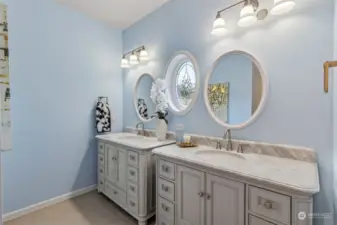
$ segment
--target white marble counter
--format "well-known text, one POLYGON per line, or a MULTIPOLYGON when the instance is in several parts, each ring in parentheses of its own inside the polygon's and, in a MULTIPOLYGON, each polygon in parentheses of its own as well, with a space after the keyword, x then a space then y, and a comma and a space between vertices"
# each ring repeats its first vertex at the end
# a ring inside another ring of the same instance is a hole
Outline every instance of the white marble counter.
MULTIPOLYGON (((156 155, 162 156, 173 160, 177 160, 205 167, 214 170, 223 172, 243 178, 252 179, 280 187, 293 190, 302 193, 312 195, 319 192, 319 184, 317 163, 313 162, 309 162, 290 159, 271 156, 259 154, 230 152, 228 156, 217 157, 217 155, 204 157, 198 156, 195 152, 206 150, 215 150, 210 147, 204 146, 200 146, 196 148, 184 149, 181 148, 176 145, 170 145, 154 149, 153 152, 156 155)), ((223 152, 227 150, 219 150, 223 152)))
POLYGON ((98 135, 95 137, 101 141, 115 144, 126 147, 131 148, 135 150, 141 150, 145 151, 147 150, 151 150, 154 148, 167 145, 174 143, 176 142, 172 140, 159 141, 154 137, 145 137, 130 133, 110 133, 108 134, 98 135))

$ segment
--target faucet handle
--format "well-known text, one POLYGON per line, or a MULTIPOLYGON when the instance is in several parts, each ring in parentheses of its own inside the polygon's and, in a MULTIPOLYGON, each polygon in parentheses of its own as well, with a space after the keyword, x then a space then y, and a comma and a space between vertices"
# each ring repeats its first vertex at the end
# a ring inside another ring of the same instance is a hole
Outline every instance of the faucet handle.
POLYGON ((239 153, 243 153, 243 150, 242 145, 239 141, 237 147, 237 152, 239 153))
POLYGON ((220 149, 221 151, 222 147, 220 140, 217 140, 216 143, 216 149, 220 149))

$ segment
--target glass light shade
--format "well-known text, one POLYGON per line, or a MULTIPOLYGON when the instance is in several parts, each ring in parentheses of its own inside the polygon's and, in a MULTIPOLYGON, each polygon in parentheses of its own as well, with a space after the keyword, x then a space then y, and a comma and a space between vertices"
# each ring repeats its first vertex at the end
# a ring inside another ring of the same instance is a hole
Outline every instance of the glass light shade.
POLYGON ((257 18, 255 14, 254 9, 252 5, 247 5, 241 10, 240 15, 240 20, 238 21, 238 25, 241 27, 247 27, 253 25, 257 20, 257 18))
POLYGON ((272 9, 271 10, 271 14, 274 15, 280 15, 286 13, 290 11, 294 8, 295 4, 296 4, 294 0, 274 0, 274 5, 272 9))
POLYGON ((139 63, 137 55, 133 54, 131 55, 130 56, 130 57, 129 61, 130 65, 138 65, 139 63))
POLYGON ((224 19, 220 17, 217 17, 213 24, 213 29, 211 33, 213 35, 218 35, 225 34, 227 31, 226 26, 225 28, 226 23, 224 19))
POLYGON ((130 67, 129 63, 127 59, 123 58, 121 61, 121 66, 120 64, 121 68, 129 68, 130 67))
POLYGON ((143 50, 141 50, 139 59, 141 60, 139 61, 145 62, 149 61, 149 57, 147 52, 144 48, 143 50))

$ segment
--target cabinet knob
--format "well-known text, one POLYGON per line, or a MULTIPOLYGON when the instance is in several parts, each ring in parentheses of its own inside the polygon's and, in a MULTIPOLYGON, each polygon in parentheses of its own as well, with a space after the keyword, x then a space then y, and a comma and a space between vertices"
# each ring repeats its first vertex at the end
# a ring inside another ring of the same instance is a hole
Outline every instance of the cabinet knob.
POLYGON ((203 197, 204 195, 204 193, 202 192, 200 192, 198 193, 199 197, 203 197))
POLYGON ((130 187, 131 191, 135 192, 135 187, 130 187))
POLYGON ((169 210, 169 207, 168 207, 163 204, 162 205, 162 209, 166 212, 170 211, 169 210))
POLYGON ((264 207, 267 209, 272 209, 273 207, 272 202, 270 201, 265 201, 264 203, 264 207))
POLYGON ((119 193, 116 191, 113 192, 115 196, 117 194, 119 193))
POLYGON ((210 200, 211 199, 211 195, 207 194, 206 196, 207 200, 210 200))
POLYGON ((131 201, 130 200, 130 204, 133 208, 135 205, 135 203, 131 201))
POLYGON ((101 168, 100 173, 103 173, 103 169, 102 170, 101 168))
POLYGON ((163 184, 162 186, 162 190, 166 192, 168 192, 169 191, 169 187, 168 187, 163 184))
POLYGON ((130 156, 130 159, 134 161, 135 160, 135 156, 130 156))
POLYGON ((163 171, 168 173, 169 171, 169 167, 164 165, 163 164, 162 169, 163 171))
POLYGON ((130 171, 130 175, 133 176, 135 175, 135 172, 134 171, 130 171))

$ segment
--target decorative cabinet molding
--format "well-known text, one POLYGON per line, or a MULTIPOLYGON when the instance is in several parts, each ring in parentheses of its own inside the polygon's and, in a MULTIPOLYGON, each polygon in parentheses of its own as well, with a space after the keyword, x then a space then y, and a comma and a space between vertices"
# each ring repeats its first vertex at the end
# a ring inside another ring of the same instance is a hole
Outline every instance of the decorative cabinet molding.
POLYGON ((195 165, 165 157, 160 155, 156 155, 156 162, 157 170, 156 180, 158 188, 156 193, 157 197, 157 225, 223 225, 226 220, 226 224, 235 225, 312 225, 312 219, 307 217, 299 219, 299 214, 311 215, 313 209, 312 207, 313 203, 312 196, 289 192, 288 190, 283 190, 282 188, 256 185, 256 182, 252 183, 238 179, 232 176, 228 177, 226 173, 218 173, 214 172, 210 169, 201 168, 195 165))
POLYGON ((155 192, 154 173, 153 175, 154 162, 151 156, 151 151, 147 151, 138 152, 117 146, 112 143, 107 143, 100 141, 98 143, 98 192, 99 192, 105 195, 126 211, 138 221, 139 225, 145 225, 147 220, 155 214, 155 192))

